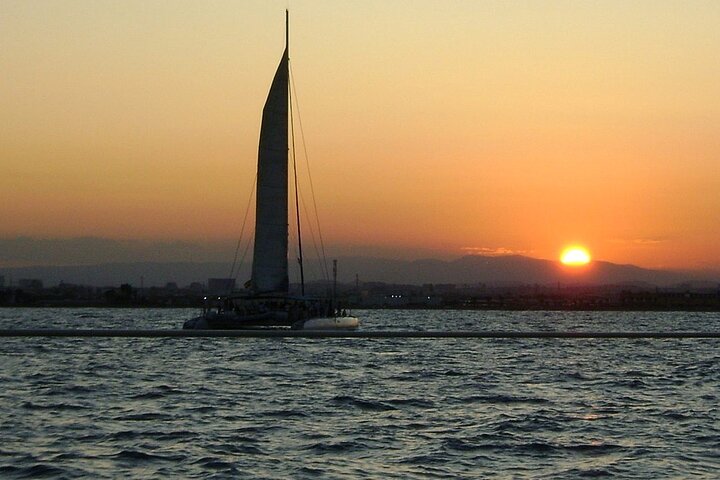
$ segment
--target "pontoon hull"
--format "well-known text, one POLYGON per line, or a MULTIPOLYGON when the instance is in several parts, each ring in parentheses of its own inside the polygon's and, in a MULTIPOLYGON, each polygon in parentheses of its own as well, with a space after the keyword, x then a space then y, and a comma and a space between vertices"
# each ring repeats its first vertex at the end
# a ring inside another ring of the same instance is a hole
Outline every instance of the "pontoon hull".
POLYGON ((359 327, 359 319, 355 317, 347 316, 343 317, 323 317, 306 320, 303 324, 301 328, 305 330, 317 330, 340 329, 355 329, 359 327))
POLYGON ((221 329, 226 330, 265 327, 288 327, 292 325, 288 319, 287 312, 272 312, 267 312, 248 315, 240 315, 230 312, 217 313, 209 312, 206 314, 189 320, 184 323, 183 329, 221 329))

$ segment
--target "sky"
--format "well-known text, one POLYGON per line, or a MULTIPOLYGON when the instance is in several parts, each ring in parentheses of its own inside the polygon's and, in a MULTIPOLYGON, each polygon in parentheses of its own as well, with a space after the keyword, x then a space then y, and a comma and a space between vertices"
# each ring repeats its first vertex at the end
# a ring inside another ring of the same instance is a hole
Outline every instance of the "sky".
MULTIPOLYGON (((261 109, 283 47, 285 8, 290 10, 290 59, 304 146, 298 147, 304 202, 311 205, 306 164, 310 167, 323 238, 328 252, 385 255, 403 258, 454 258, 468 254, 519 254, 555 260, 568 244, 586 245, 595 259, 655 268, 720 270, 720 1, 649 1, 459 1, 201 1, 4 0, 0 6, 0 241, 17 246, 23 242, 67 244, 76 238, 164 245, 234 245, 254 183, 261 109)), ((34 261, 14 257, 11 249, 0 254, 0 266, 34 261)))

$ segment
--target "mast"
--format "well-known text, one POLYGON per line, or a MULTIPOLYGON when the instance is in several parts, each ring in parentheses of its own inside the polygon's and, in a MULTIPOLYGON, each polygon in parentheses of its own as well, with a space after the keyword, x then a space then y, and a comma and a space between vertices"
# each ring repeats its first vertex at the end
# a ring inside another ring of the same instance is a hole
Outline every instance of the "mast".
MULTIPOLYGON (((300 211, 298 181, 294 131, 293 113, 291 89, 291 82, 288 82, 288 100, 290 116, 289 122, 292 150, 292 158, 294 178, 295 208, 298 248, 298 258, 300 277, 301 295, 305 296, 304 275, 304 269, 302 243, 300 211)), ((288 10, 286 10, 286 51, 288 54, 288 66, 289 64, 289 17, 288 10)))

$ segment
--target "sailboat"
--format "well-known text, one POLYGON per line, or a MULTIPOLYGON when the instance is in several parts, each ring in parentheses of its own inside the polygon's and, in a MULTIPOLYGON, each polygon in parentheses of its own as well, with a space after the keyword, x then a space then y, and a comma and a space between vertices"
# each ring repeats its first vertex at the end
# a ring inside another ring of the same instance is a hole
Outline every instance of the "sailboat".
POLYGON ((335 305, 334 298, 328 299, 305 297, 304 281, 297 195, 295 204, 298 224, 299 257, 301 278, 301 296, 289 295, 288 264, 288 233, 289 225, 288 190, 289 150, 288 146, 290 94, 289 81, 289 18, 286 10, 286 37, 285 48, 275 74, 263 109, 258 154, 255 232, 251 278, 245 285, 249 291, 248 295, 219 297, 212 307, 205 305, 202 314, 185 322, 183 329, 236 329, 262 327, 287 327, 308 329, 357 328, 360 321, 335 305))

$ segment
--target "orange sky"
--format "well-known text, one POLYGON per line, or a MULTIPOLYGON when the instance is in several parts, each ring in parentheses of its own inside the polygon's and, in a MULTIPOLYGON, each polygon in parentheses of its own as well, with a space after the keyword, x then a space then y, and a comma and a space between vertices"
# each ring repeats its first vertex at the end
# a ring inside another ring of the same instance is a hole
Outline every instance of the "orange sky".
MULTIPOLYGON (((325 241, 331 248, 376 247, 449 257, 470 253, 517 252, 540 258, 556 258, 567 243, 585 244, 596 259, 654 267, 720 269, 720 1, 481 1, 343 2, 290 1, 292 65, 325 241)), ((0 6, 0 237, 32 236, 44 238, 90 236, 124 239, 210 241, 236 238, 254 177, 261 108, 283 46, 285 2, 265 1, 167 2, 7 1, 0 6)))

